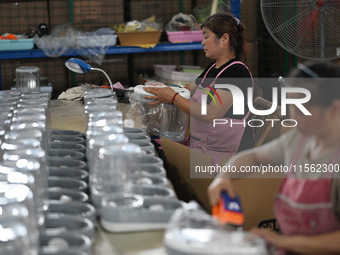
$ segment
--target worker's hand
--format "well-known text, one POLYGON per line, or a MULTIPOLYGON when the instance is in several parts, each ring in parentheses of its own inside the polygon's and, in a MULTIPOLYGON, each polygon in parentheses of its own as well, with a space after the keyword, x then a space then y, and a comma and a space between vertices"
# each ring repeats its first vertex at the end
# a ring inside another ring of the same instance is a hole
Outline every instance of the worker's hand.
POLYGON ((169 87, 155 87, 149 86, 151 87, 144 87, 144 90, 154 95, 155 96, 143 96, 143 98, 154 100, 157 100, 154 102, 148 104, 153 105, 160 103, 171 103, 174 95, 175 95, 176 92, 172 89, 169 87))
POLYGON ((286 236, 284 236, 276 232, 271 230, 265 229, 253 228, 255 229, 250 230, 250 233, 261 237, 266 240, 267 243, 277 248, 277 249, 284 250, 288 248, 286 244, 287 238, 290 238, 286 236))
POLYGON ((217 176, 211 184, 209 185, 208 190, 208 197, 211 205, 213 206, 217 205, 220 199, 222 191, 226 191, 231 198, 234 198, 236 195, 234 188, 230 179, 226 177, 221 177, 217 176))

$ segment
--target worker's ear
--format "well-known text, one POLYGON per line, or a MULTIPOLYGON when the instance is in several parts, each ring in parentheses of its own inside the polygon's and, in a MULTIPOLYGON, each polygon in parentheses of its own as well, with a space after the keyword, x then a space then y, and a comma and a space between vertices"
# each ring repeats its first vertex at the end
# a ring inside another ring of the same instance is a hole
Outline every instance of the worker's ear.
POLYGON ((340 100, 336 99, 337 100, 334 100, 331 106, 332 112, 333 117, 340 116, 340 100))
POLYGON ((229 44, 229 34, 225 33, 224 33, 222 37, 220 39, 221 47, 225 49, 228 48, 229 44))

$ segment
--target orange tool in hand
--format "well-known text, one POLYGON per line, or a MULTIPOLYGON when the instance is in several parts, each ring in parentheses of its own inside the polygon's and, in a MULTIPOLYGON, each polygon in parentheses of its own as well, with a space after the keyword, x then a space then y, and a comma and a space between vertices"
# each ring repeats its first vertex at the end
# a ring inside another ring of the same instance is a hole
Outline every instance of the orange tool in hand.
POLYGON ((228 192, 223 191, 220 200, 218 204, 212 208, 212 215, 218 219, 222 224, 228 224, 236 226, 242 226, 244 223, 244 216, 239 196, 234 197, 236 198, 232 198, 226 193, 228 192))

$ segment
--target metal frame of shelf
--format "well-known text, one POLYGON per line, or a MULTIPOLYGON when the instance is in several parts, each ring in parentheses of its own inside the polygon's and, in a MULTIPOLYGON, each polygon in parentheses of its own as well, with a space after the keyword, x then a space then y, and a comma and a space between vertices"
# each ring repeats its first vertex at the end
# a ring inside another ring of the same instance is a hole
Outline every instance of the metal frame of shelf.
MULTIPOLYGON (((202 50, 203 48, 200 42, 192 42, 190 43, 161 43, 152 48, 133 47, 121 46, 113 46, 108 48, 106 55, 121 54, 126 54, 147 53, 156 52, 179 51, 183 51, 202 50)), ((2 75, 1 62, 2 60, 15 59, 43 58, 49 57, 45 55, 41 49, 34 49, 32 50, 4 51, 0 51, 0 90, 2 90, 2 75)), ((232 14, 236 17, 240 18, 240 0, 231 0, 232 10, 232 14)), ((129 0, 124 0, 124 8, 125 20, 129 20, 130 6, 129 0)), ((70 57, 79 56, 79 54, 75 51, 71 51, 59 56, 62 57, 70 57)), ((70 18, 71 24, 73 20, 72 5, 72 0, 68 0, 70 7, 70 18)), ((130 65, 132 65, 132 61, 130 57, 130 65)), ((181 3, 180 6, 184 5, 181 0, 180 0, 181 3)), ((46 0, 48 4, 50 0, 46 0)))
MULTIPOLYGON (((147 53, 156 52, 177 51, 200 50, 204 49, 200 42, 192 42, 190 43, 164 43, 158 44, 152 48, 148 48, 125 46, 113 46, 108 48, 106 55, 121 54, 126 54, 147 53)), ((1 64, 1 60, 12 59, 17 59, 40 58, 45 58, 49 57, 45 55, 41 49, 35 49, 31 50, 27 50, 7 51, 0 51, 0 91, 2 88, 2 81, 1 64)), ((59 56, 62 57, 70 57, 79 56, 79 54, 75 51, 71 51, 59 56)))
MULTIPOLYGON (((119 54, 124 54, 145 53, 156 52, 175 51, 198 50, 204 49, 200 42, 193 42, 191 43, 166 43, 158 44, 152 48, 147 48, 127 46, 113 46, 108 48, 106 55, 119 54)), ((35 49, 31 50, 27 50, 5 51, 0 51, 0 60, 11 59, 44 58, 48 57, 43 52, 41 49, 35 49)), ((79 54, 75 51, 70 51, 60 56, 60 57, 79 56, 79 54)))

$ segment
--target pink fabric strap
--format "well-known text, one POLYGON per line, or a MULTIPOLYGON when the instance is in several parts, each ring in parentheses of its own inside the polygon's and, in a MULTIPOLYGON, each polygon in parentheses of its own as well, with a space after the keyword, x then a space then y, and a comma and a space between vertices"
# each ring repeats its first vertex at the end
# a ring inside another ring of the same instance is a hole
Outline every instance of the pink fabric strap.
MULTIPOLYGON (((230 64, 222 69, 215 78, 211 85, 214 86, 215 83, 217 78, 228 68, 233 65, 238 64, 240 64, 244 66, 248 71, 250 75, 252 83, 252 92, 254 96, 254 82, 253 77, 249 69, 243 62, 239 61, 235 61, 230 64)), ((200 84, 202 84, 206 78, 207 75, 212 68, 216 66, 216 63, 214 63, 207 71, 204 76, 200 84)), ((242 120, 246 120, 249 116, 250 115, 250 111, 249 110, 242 120)))
POLYGON ((204 76, 201 82, 202 85, 202 83, 206 78, 207 75, 211 69, 215 66, 216 66, 216 63, 214 63, 207 71, 204 76))

